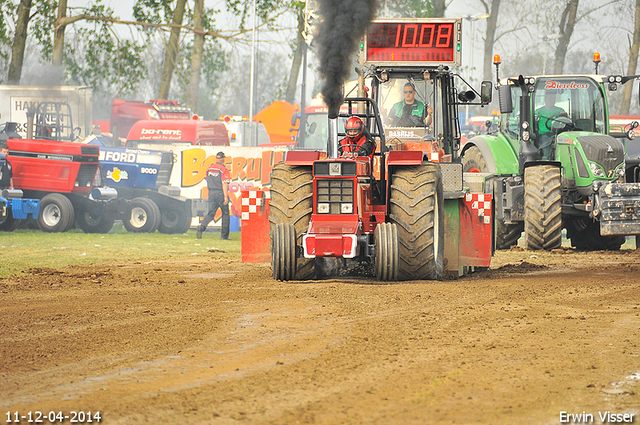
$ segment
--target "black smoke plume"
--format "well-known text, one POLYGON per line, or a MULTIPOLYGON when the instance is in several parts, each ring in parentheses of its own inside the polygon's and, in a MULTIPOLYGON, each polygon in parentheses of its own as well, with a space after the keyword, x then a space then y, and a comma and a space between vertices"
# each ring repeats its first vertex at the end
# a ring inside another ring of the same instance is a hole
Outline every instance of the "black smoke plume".
POLYGON ((321 21, 315 37, 320 65, 319 71, 324 81, 321 90, 324 100, 328 107, 329 118, 336 118, 343 100, 343 85, 349 74, 352 62, 359 46, 360 41, 370 23, 377 13, 378 0, 317 0, 318 11, 321 16, 321 21))

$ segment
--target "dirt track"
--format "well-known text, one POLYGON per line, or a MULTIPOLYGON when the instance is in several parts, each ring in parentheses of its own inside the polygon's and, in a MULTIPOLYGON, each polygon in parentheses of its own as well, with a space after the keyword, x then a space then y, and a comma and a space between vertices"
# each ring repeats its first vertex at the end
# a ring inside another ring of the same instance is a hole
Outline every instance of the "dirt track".
POLYGON ((640 251, 598 253, 509 251, 497 253, 490 271, 454 281, 382 284, 371 279, 340 279, 295 283, 274 282, 267 264, 245 264, 217 253, 178 262, 128 263, 60 270, 33 269, 22 277, 0 280, 0 423, 6 423, 8 412, 99 411, 105 424, 560 424, 562 412, 592 414, 598 424, 598 412, 635 414, 633 423, 640 423, 640 251))

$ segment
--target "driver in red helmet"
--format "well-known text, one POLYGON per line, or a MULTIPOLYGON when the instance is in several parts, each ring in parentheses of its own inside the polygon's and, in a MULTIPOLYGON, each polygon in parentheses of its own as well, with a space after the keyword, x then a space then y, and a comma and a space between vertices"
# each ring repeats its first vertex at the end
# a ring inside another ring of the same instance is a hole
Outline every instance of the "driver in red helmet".
POLYGON ((345 131, 346 137, 339 141, 339 154, 344 157, 369 156, 371 159, 376 147, 375 143, 364 127, 363 121, 358 116, 353 116, 348 118, 345 124, 345 131))

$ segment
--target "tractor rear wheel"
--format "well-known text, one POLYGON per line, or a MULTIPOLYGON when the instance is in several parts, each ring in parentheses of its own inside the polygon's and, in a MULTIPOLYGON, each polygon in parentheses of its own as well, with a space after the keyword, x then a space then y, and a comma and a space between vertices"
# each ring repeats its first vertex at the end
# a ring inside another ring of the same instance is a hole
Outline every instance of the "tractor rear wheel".
POLYGON ((561 205, 562 185, 560 168, 549 165, 540 165, 526 168, 524 175, 525 192, 524 213, 525 223, 524 227, 526 248, 532 250, 551 250, 561 247, 562 237, 562 222, 561 205))
POLYGON ((133 198, 131 202, 131 212, 129 216, 122 220, 124 226, 128 232, 139 233, 152 233, 156 231, 159 225, 161 216, 160 211, 156 203, 151 199, 143 197, 133 198))
POLYGON ((398 237, 399 279, 403 280, 442 279, 444 270, 444 210, 443 187, 441 172, 438 166, 432 163, 422 165, 396 169, 391 176, 389 207, 389 219, 397 225, 398 237))
POLYGON ((103 234, 107 233, 112 229, 115 220, 113 216, 102 212, 98 213, 86 211, 80 211, 76 216, 77 225, 86 233, 94 233, 103 234))
MULTIPOLYGON (((311 167, 301 166, 288 166, 281 162, 275 165, 271 173, 270 206, 270 213, 269 217, 272 241, 270 246, 274 247, 274 230, 278 224, 292 224, 295 230, 297 246, 302 246, 302 236, 307 232, 313 209, 313 179, 311 167)), ((297 260, 297 269, 292 280, 304 280, 313 278, 315 274, 315 260, 302 257, 297 260)))
POLYGON ((399 259, 398 256, 398 236, 397 225, 393 223, 381 223, 376 227, 374 232, 375 250, 375 271, 377 279, 383 281, 394 281, 398 280, 399 259))
POLYGON ((272 275, 275 280, 288 281, 294 279, 296 272, 296 232, 294 226, 290 224, 281 223, 276 225, 272 232, 271 243, 271 255, 272 275))
POLYGON ((188 208, 172 208, 174 207, 162 210, 158 230, 159 232, 165 234, 181 234, 186 232, 190 228, 192 220, 191 214, 188 208))
POLYGON ((75 216, 73 204, 67 197, 58 193, 50 193, 41 199, 40 204, 40 212, 38 218, 38 226, 42 231, 51 233, 58 232, 66 232, 74 223, 75 216))
MULTIPOLYGON (((496 245, 496 249, 500 250, 504 249, 508 249, 512 246, 516 245, 523 231, 524 224, 520 222, 510 224, 506 224, 503 220, 496 219, 496 230, 495 235, 496 245)), ((488 173, 489 171, 486 161, 478 147, 472 145, 464 154, 462 158, 463 168, 464 172, 488 173)))

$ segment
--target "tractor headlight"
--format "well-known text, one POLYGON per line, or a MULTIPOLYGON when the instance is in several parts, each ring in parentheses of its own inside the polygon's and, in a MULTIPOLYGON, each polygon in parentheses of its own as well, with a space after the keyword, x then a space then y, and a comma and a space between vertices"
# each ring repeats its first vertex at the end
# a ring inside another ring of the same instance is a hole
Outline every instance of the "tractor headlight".
POLYGON ((317 205, 317 209, 319 214, 328 214, 330 211, 330 204, 328 203, 318 203, 317 205))
POLYGON ((604 171, 597 165, 591 162, 588 163, 588 164, 594 176, 600 177, 604 177, 604 171))
POLYGON ((344 214, 352 214, 353 212, 353 204, 351 203, 342 203, 341 206, 341 213, 344 214))

